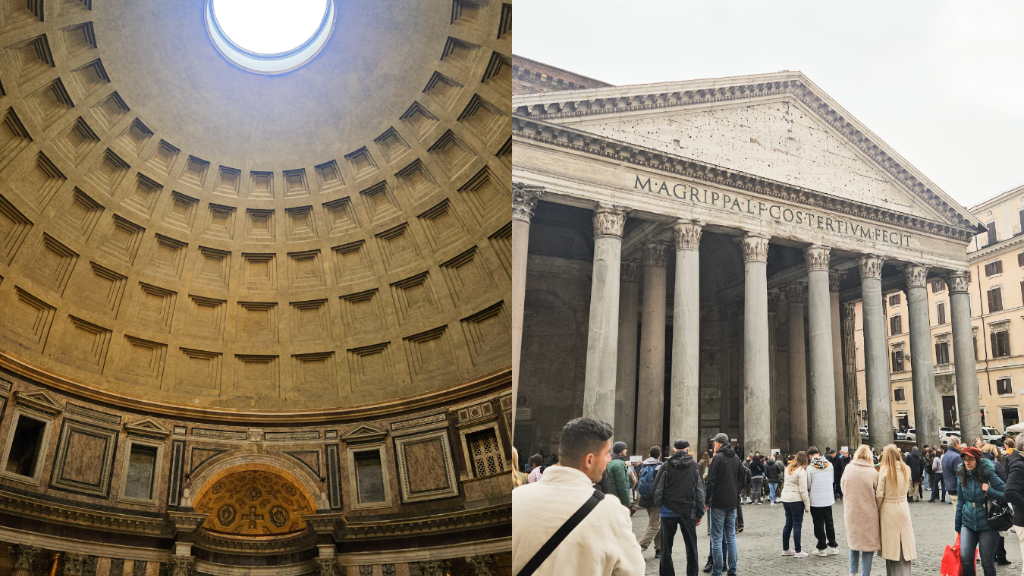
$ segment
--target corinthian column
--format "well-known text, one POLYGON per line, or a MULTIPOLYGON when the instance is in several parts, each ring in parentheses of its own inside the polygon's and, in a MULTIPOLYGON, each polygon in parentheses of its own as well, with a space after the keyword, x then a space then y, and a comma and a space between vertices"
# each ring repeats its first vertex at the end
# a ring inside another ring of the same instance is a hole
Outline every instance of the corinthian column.
POLYGON ((785 295, 788 306, 789 348, 789 380, 790 452, 804 450, 809 446, 808 429, 808 414, 806 368, 806 342, 804 322, 804 307, 806 300, 805 288, 801 283, 785 287, 785 295))
POLYGON ((842 347, 844 395, 842 396, 846 410, 847 445, 851 447, 859 446, 862 442, 860 435, 860 416, 858 398, 855 331, 856 313, 856 304, 851 302, 843 302, 842 307, 842 347))
POLYGON ((879 450, 893 442, 891 411, 889 392, 890 388, 887 355, 886 330, 881 281, 884 258, 872 254, 860 258, 860 267, 862 292, 863 329, 869 441, 871 446, 879 450))
POLYGON ((959 271, 948 275, 947 282, 950 301, 953 345, 957 397, 959 409, 960 430, 963 438, 969 442, 981 435, 980 393, 976 372, 976 363, 973 350, 973 332, 971 322, 970 297, 968 291, 970 280, 969 271, 959 271))
POLYGON ((808 320, 809 332, 811 393, 810 404, 814 414, 811 432, 811 442, 823 451, 827 447, 836 446, 837 440, 835 381, 834 376, 835 367, 833 359, 833 338, 829 284, 829 271, 830 247, 821 245, 811 245, 804 250, 808 271, 808 320))
POLYGON ((640 449, 646 451, 650 446, 662 446, 664 407, 666 296, 666 270, 669 254, 669 247, 662 244, 646 244, 643 250, 643 293, 637 416, 637 442, 640 449))
POLYGON ((847 442, 848 435, 847 431, 842 356, 842 346, 839 291, 840 283, 844 274, 834 270, 829 272, 830 317, 831 317, 833 372, 836 421, 837 452, 839 447, 847 442))
POLYGON ((670 421, 670 440, 685 439, 696 445, 699 431, 699 409, 700 315, 699 292, 699 246, 704 223, 698 220, 678 220, 673 227, 676 253, 674 297, 670 421))
POLYGON ((513 344, 513 367, 512 420, 514 428, 520 364, 523 327, 524 308, 530 223, 534 209, 542 193, 541 189, 514 182, 513 189, 512 252, 512 322, 513 344))
POLYGON ((625 442, 631 453, 638 453, 635 444, 634 431, 636 412, 637 372, 637 347, 639 303, 639 286, 641 275, 641 266, 638 260, 622 261, 621 272, 618 346, 618 366, 616 386, 615 420, 614 424, 616 440, 625 442))
POLYGON ((770 448, 770 418, 765 417, 764 411, 770 404, 770 388, 768 332, 767 260, 769 241, 769 235, 758 233, 749 233, 742 240, 745 265, 743 378, 744 376, 744 450, 749 451, 759 451, 766 455, 770 448))
POLYGON ((938 433, 939 411, 937 403, 937 395, 934 384, 934 370, 932 359, 928 296, 926 287, 927 277, 927 267, 919 265, 910 265, 905 268, 908 307, 914 415, 917 443, 922 451, 925 445, 934 444, 938 433))
POLYGON ((601 205, 595 212, 593 223, 595 237, 594 248, 594 260, 585 381, 583 415, 608 423, 614 423, 615 397, 616 392, 618 317, 622 236, 627 212, 625 208, 601 205))

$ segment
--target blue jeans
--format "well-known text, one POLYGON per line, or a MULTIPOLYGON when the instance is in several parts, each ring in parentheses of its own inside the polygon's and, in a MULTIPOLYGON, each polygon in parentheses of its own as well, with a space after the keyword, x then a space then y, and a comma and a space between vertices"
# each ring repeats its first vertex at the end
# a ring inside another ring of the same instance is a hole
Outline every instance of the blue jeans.
POLYGON ((776 500, 775 501, 776 490, 779 483, 773 482, 769 482, 770 502, 774 504, 776 500))
POLYGON ((710 508, 710 519, 711 545, 713 561, 712 576, 721 576, 724 568, 723 545, 725 545, 730 573, 736 573, 738 553, 735 532, 736 510, 725 510, 710 508))
POLYGON ((961 544, 961 556, 963 572, 963 576, 976 576, 975 563, 975 548, 979 549, 979 559, 984 571, 985 576, 996 576, 995 561, 995 555, 999 539, 999 533, 993 530, 979 531, 974 531, 963 525, 960 532, 961 544))
POLYGON ((931 490, 931 482, 932 474, 926 470, 923 476, 923 488, 926 492, 931 490))
POLYGON ((860 564, 860 572, 861 576, 869 576, 871 570, 872 560, 874 552, 868 551, 866 552, 851 550, 849 552, 849 573, 852 575, 858 573, 858 564, 860 564))
POLYGON ((789 545, 790 535, 792 532, 795 548, 795 552, 801 552, 801 530, 805 507, 803 501, 795 502, 783 502, 785 513, 785 525, 783 531, 783 550, 790 550, 789 545))

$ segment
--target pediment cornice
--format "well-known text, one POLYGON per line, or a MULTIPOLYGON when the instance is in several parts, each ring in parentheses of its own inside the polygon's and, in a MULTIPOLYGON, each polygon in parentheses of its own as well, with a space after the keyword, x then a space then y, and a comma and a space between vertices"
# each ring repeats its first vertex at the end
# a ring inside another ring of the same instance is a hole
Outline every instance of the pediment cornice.
POLYGON ((674 174, 681 177, 745 191, 755 194, 844 214, 892 226, 966 242, 972 239, 978 231, 973 228, 935 221, 828 194, 786 183, 608 138, 565 126, 515 114, 513 118, 513 137, 519 138, 623 162, 637 166, 674 174))
POLYGON ((555 92, 531 95, 513 99, 514 116, 548 122, 596 115, 657 110, 783 96, 791 97, 820 119, 903 187, 948 221, 952 227, 972 229, 976 234, 981 223, 971 213, 948 196, 843 109, 801 73, 778 73, 772 74, 699 81, 606 88, 574 92, 555 92))

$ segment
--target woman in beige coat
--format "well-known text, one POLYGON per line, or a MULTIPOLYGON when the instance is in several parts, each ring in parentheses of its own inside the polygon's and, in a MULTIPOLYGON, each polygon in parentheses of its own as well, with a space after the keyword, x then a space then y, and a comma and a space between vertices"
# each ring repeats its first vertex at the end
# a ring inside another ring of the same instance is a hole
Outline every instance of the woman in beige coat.
POLYGON ((909 576, 911 572, 911 560, 916 559, 916 546, 907 498, 911 477, 910 468, 903 462, 898 448, 890 443, 883 451, 880 463, 876 499, 879 511, 882 547, 881 555, 886 561, 887 576, 909 576))
POLYGON ((849 549, 849 571, 852 576, 857 576, 859 566, 861 576, 869 576, 871 569, 873 554, 881 548, 878 506, 876 500, 876 490, 878 482, 878 472, 874 468, 871 448, 866 445, 861 445, 844 471, 841 480, 844 508, 844 517, 849 549))

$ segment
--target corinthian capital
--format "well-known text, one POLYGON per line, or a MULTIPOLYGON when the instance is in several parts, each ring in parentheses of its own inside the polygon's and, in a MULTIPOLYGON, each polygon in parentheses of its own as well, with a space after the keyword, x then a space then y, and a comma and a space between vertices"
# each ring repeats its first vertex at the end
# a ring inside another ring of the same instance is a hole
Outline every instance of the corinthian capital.
POLYGON ((195 558, 190 556, 171 556, 170 558, 171 572, 172 576, 193 576, 194 570, 195 558))
POLYGON ((675 242, 675 247, 677 251, 690 250, 698 251, 704 222, 696 219, 690 220, 679 219, 673 226, 675 242))
POLYGON ((844 277, 846 273, 844 271, 836 270, 829 270, 829 288, 830 292, 835 293, 839 292, 841 282, 844 277))
POLYGON ((84 566, 87 556, 79 553, 68 552, 64 554, 65 565, 63 574, 66 576, 81 576, 84 570, 84 566))
POLYGON ((804 249, 805 260, 809 271, 827 271, 829 266, 830 254, 830 247, 823 245, 811 245, 804 249))
POLYGON ((659 267, 664 268, 668 266, 669 252, 669 247, 664 244, 653 243, 644 245, 642 252, 644 267, 659 267))
POLYGON ((947 277, 947 286, 950 294, 963 294, 968 292, 970 281, 970 271, 962 270, 950 273, 947 277))
POLYGON ((596 210, 593 219, 594 237, 607 236, 622 237, 626 216, 629 210, 625 207, 600 205, 596 210))
POLYGON ((14 561, 14 569, 17 570, 19 569, 31 571, 36 557, 42 551, 38 547, 30 545, 15 545, 11 551, 14 561))
POLYGON ((513 218, 521 220, 529 223, 533 215, 533 210, 544 191, 542 188, 521 183, 513 183, 513 218))
POLYGON ((866 255, 860 258, 860 271, 862 279, 881 279, 882 268, 885 258, 877 255, 866 255))
POLYGON ((743 237, 742 242, 744 257, 744 262, 767 262, 768 249, 770 237, 765 234, 752 232, 743 237))
POLYGON ((807 290, 805 284, 796 283, 784 287, 783 290, 785 294, 786 301, 790 304, 805 304, 807 300, 807 290))
POLYGON ((632 259, 628 260, 623 260, 621 263, 621 272, 620 281, 624 283, 639 283, 642 277, 642 268, 639 260, 632 259))
POLYGON ((913 288, 925 288, 927 281, 927 277, 928 267, 921 265, 916 265, 912 264, 905 267, 906 284, 908 289, 913 288))

